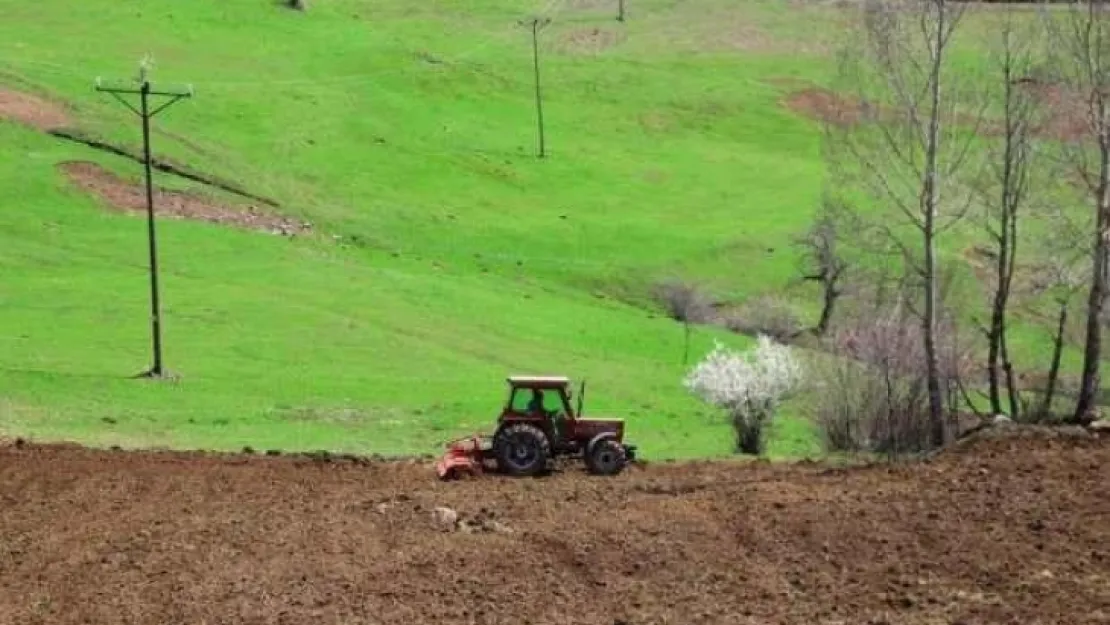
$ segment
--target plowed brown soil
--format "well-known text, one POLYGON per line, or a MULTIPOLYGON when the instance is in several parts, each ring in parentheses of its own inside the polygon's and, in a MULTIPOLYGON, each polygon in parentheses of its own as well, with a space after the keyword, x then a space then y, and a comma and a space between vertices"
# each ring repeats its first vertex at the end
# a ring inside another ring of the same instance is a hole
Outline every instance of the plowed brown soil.
POLYGON ((1108 623, 1110 606, 1110 443, 1094 439, 1042 438, 985 440, 918 465, 831 470, 817 465, 654 464, 611 478, 591 478, 572 470, 541 480, 495 478, 440 484, 424 464, 324 462, 307 459, 97 451, 63 447, 11 446, 0 450, 0 608, 3 622, 64 624, 273 623, 521 624, 924 623, 1108 623), (457 510, 465 530, 438 524, 431 511, 438 505, 457 510))
MULTIPOLYGON (((309 226, 282 216, 262 211, 257 206, 239 207, 223 205, 200 195, 154 187, 155 212, 158 216, 197 220, 284 235, 300 234, 310 230, 309 226)), ((144 187, 125 180, 94 163, 79 161, 60 163, 59 168, 78 187, 97 196, 112 207, 133 213, 146 214, 146 196, 144 187)))

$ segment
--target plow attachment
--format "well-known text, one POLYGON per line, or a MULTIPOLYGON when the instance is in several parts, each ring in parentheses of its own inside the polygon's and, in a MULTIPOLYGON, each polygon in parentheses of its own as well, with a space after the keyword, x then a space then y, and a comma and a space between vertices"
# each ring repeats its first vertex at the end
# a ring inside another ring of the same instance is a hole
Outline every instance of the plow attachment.
POLYGON ((435 467, 438 477, 443 480, 457 479, 465 475, 477 476, 486 470, 485 463, 490 454, 490 443, 480 435, 470 437, 449 442, 447 446, 447 450, 436 463, 435 467))

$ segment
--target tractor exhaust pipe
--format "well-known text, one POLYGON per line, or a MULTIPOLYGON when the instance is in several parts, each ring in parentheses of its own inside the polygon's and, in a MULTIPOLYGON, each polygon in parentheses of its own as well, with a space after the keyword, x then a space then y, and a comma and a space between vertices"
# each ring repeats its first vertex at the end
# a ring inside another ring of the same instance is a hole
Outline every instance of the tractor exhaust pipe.
POLYGON ((580 384, 580 388, 578 398, 576 413, 578 418, 582 418, 583 414, 583 410, 585 389, 586 382, 583 379, 580 384))

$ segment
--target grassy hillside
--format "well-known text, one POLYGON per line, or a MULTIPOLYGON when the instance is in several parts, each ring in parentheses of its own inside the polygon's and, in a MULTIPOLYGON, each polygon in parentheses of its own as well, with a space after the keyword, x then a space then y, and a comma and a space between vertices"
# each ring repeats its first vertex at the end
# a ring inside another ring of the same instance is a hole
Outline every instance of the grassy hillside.
MULTIPOLYGON (((130 177, 140 174, 137 165, 9 123, 0 124, 0 186, 6 196, 3 238, 1 425, 6 432, 127 444, 318 447, 389 452, 426 450, 447 436, 487 427, 502 399, 504 375, 516 371, 561 372, 589 379, 590 410, 625 415, 649 455, 728 453, 727 431, 681 389, 682 332, 673 323, 605 295, 633 292, 660 276, 700 274, 737 297, 784 281, 791 271, 786 250, 769 251, 804 223, 820 171, 810 124, 778 106, 779 89, 763 80, 785 70, 807 71, 807 60, 781 65, 790 47, 772 45, 753 25, 789 22, 782 6, 752 4, 739 13, 724 2, 695 9, 658 2, 629 6, 629 21, 620 26, 607 8, 564 2, 537 7, 556 22, 542 33, 549 159, 535 159, 529 36, 515 22, 537 8, 509 2, 449 4, 322 2, 302 15, 263 1, 189 4, 113 2, 79 13, 61 1, 15 7, 0 27, 7 87, 42 90, 73 105, 74 126, 112 141, 136 146, 136 120, 117 103, 91 89, 94 76, 127 78, 147 51, 155 57, 155 79, 195 84, 197 97, 157 117, 157 152, 281 201, 284 213, 311 221, 319 237, 291 240, 204 224, 163 220, 161 232, 167 366, 183 377, 173 385, 127 380, 149 362, 144 221, 114 213, 67 183, 54 166, 63 160, 93 160, 130 177), (742 61, 735 50, 766 45, 742 61), (592 41, 614 44, 596 53, 592 41)), ((789 427, 781 444, 793 452, 805 433, 789 427)), ((709 348, 710 335, 695 335, 694 356, 709 348)), ((158 183, 183 184, 163 174, 158 183)))
MULTIPOLYGON (((181 380, 155 384, 127 378, 149 364, 145 222, 117 212, 70 184, 55 166, 69 160, 87 160, 139 181, 136 163, 0 120, 0 331, 0 433, 128 445, 296 447, 393 453, 434 450, 443 439, 489 426, 503 398, 505 375, 515 372, 562 373, 589 379, 588 411, 624 416, 649 457, 725 454, 732 450, 727 428, 682 389, 683 330, 639 303, 655 280, 672 276, 701 279, 734 301, 786 288, 796 263, 788 239, 804 227, 818 199, 822 172, 814 123, 780 104, 792 79, 820 81, 827 71, 831 9, 760 0, 629 0, 627 22, 614 21, 615 3, 589 0, 429 2, 318 0, 302 15, 271 0, 169 1, 94 0, 75 12, 71 2, 43 0, 8 7, 0 24, 0 87, 49 95, 71 106, 72 127, 133 149, 138 143, 137 119, 118 103, 92 89, 94 77, 128 78, 147 52, 155 57, 154 81, 195 84, 197 96, 156 117, 156 153, 280 201, 282 213, 312 223, 314 236, 287 238, 190 221, 164 220, 160 224, 167 365, 181 380), (536 157, 530 34, 516 22, 536 12, 554 19, 540 41, 549 158, 536 157)), ((807 427, 789 419, 772 442, 771 453, 794 455, 814 448, 807 427)), ((747 339, 699 329, 692 356, 703 354, 715 338, 742 346, 747 339)), ((213 192, 160 173, 158 184, 213 192)), ((1038 352, 1044 333, 1032 329, 1021 347, 1038 352)))

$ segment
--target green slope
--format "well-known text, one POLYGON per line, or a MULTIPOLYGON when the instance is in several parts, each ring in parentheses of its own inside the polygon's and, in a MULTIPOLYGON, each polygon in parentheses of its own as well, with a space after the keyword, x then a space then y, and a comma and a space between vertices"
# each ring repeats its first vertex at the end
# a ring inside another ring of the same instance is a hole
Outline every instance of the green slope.
MULTIPOLYGON (((831 10, 758 0, 630 0, 628 22, 613 21, 615 3, 588 0, 431 2, 319 0, 303 15, 272 0, 92 0, 75 11, 71 2, 43 0, 6 7, 0 26, 0 86, 44 91, 72 105, 74 124, 87 133, 135 148, 139 138, 135 116, 93 87, 94 77, 128 78, 143 55, 153 54, 155 81, 194 83, 198 95, 156 118, 155 148, 159 154, 281 200, 283 213, 312 222, 316 237, 288 239, 193 222, 165 220, 160 225, 167 365, 182 378, 172 385, 127 379, 149 364, 145 222, 109 210, 67 183, 55 164, 88 159, 135 178, 137 164, 0 120, 0 433, 128 445, 319 448, 390 453, 433 451, 446 438, 488 428, 502 400, 505 375, 515 372, 560 373, 589 378, 588 409, 629 418, 631 436, 654 458, 730 453, 729 429, 682 389, 682 328, 634 304, 655 280, 675 275, 699 278, 730 299, 783 290, 795 271, 788 238, 804 227, 819 195, 822 170, 814 124, 781 106, 786 77, 819 80, 827 70, 831 10), (541 43, 549 158, 536 160, 530 36, 516 21, 536 12, 554 18, 541 43)), ((806 426, 788 418, 770 446, 773 454, 807 453, 814 445, 806 426)), ((695 358, 719 339, 742 346, 747 340, 702 329, 694 337, 695 358)), ((198 187, 161 174, 160 185, 198 187)))
MULTIPOLYGON (((639 293, 657 277, 699 275, 737 298, 782 282, 790 275, 789 251, 773 249, 805 222, 820 171, 811 125, 779 107, 780 89, 764 79, 814 70, 780 46, 742 60, 724 17, 775 26, 787 17, 778 5, 710 3, 698 8, 657 1, 629 6, 629 22, 617 24, 606 6, 566 1, 533 6, 503 1, 460 3, 322 2, 303 15, 268 2, 103 2, 78 10, 57 0, 10 7, 0 28, 0 67, 10 88, 39 88, 73 105, 75 125, 94 135, 135 148, 137 121, 116 102, 92 90, 93 77, 127 78, 145 53, 154 55, 156 80, 194 83, 198 96, 156 118, 156 152, 282 201, 284 213, 313 222, 318 237, 290 239, 168 219, 160 227, 167 364, 182 380, 168 385, 131 380, 149 361, 144 221, 109 211, 65 182, 55 163, 89 159, 134 178, 136 164, 0 121, 0 193, 5 194, 2 246, 0 426, 6 433, 129 445, 328 448, 390 453, 433 450, 444 438, 488 427, 502 399, 506 373, 555 371, 589 379, 589 411, 624 416, 649 457, 729 453, 728 429, 681 388, 683 332, 671 322, 605 295, 639 293), (556 21, 541 35, 549 159, 536 159, 529 34, 515 23, 537 8, 556 21)), ((791 454, 811 445, 804 426, 787 422, 772 451, 791 454)), ((695 334, 694 357, 709 349, 713 332, 695 334)), ((196 188, 165 174, 158 183, 196 188)))

